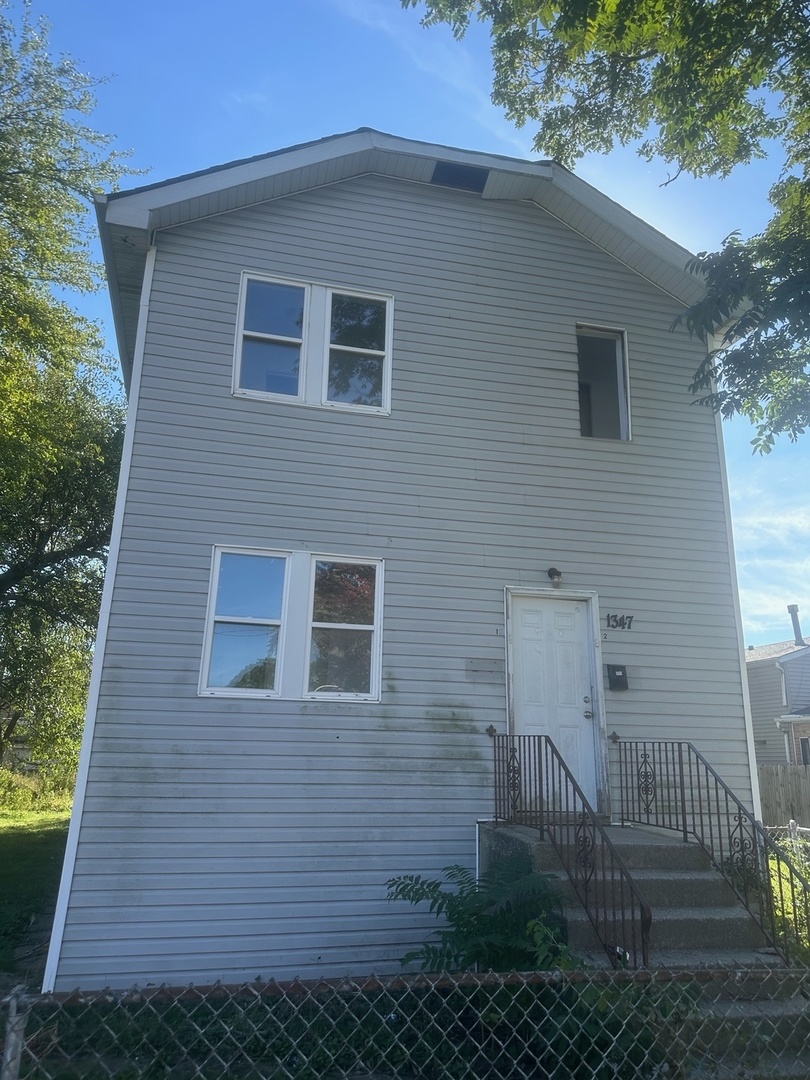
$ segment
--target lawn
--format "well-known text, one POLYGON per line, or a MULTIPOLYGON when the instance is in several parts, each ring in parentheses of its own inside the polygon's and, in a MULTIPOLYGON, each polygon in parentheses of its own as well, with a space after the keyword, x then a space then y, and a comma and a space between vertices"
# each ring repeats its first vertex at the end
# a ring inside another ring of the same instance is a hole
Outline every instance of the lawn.
POLYGON ((69 817, 69 812, 0 811, 0 939, 0 972, 15 972, 14 952, 31 924, 55 902, 65 847, 69 817))

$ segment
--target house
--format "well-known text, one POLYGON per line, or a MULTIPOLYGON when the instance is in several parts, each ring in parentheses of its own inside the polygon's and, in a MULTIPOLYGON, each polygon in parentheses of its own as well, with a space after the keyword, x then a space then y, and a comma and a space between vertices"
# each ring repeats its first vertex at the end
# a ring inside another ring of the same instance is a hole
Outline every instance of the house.
POLYGON ((689 254, 560 166, 434 146, 363 129, 102 198, 98 214, 131 409, 78 788, 45 983, 57 988, 386 973, 434 927, 429 914, 385 902, 388 878, 475 862, 477 821, 493 815, 492 732, 550 732, 594 803, 609 816, 617 785, 609 737, 692 740, 745 801, 757 800, 718 418, 693 404, 688 386, 702 347, 670 324, 701 287, 684 269, 689 254))
POLYGON ((810 647, 802 636, 797 605, 789 605, 788 610, 793 621, 794 639, 789 641, 748 648, 745 655, 757 763, 762 764, 790 763, 810 765, 810 647))

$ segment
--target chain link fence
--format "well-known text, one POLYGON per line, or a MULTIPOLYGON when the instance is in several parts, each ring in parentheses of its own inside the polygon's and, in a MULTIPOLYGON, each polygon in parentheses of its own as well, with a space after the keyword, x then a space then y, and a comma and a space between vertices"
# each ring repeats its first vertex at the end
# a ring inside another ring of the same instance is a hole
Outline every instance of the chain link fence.
POLYGON ((168 1077, 184 1080, 288 1080, 454 1078, 501 1080, 743 1080, 810 1077, 810 972, 806 969, 760 969, 672 972, 587 970, 500 975, 449 974, 262 984, 31 995, 21 988, 2 1000, 0 1019, 5 1035, 0 1080, 153 1080, 168 1077))
POLYGON ((792 845, 807 859, 810 852, 810 828, 798 826, 795 820, 791 819, 786 826, 767 826, 766 830, 777 843, 788 845, 792 845))

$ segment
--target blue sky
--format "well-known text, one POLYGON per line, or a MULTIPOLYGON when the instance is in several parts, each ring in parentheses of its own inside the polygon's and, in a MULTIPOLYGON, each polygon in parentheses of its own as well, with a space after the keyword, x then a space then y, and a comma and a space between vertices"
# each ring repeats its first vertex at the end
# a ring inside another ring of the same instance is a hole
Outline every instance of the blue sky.
MULTIPOLYGON (((519 157, 533 157, 531 129, 516 130, 490 102, 491 65, 485 28, 478 26, 459 44, 445 27, 422 29, 417 10, 402 11, 397 0, 232 0, 225 5, 207 0, 149 0, 100 8, 96 0, 34 0, 35 13, 50 20, 53 51, 69 53, 84 71, 111 79, 98 88, 94 127, 117 135, 117 146, 133 150, 132 165, 149 172, 124 186, 153 181, 366 125, 406 137, 519 157)), ((746 644, 786 640, 792 635, 786 604, 799 603, 806 631, 810 634, 810 433, 796 446, 785 441, 767 458, 751 456, 749 425, 738 421, 724 426, 746 644)), ((579 175, 691 250, 715 249, 734 228, 748 236, 768 220, 767 190, 778 172, 779 159, 739 169, 726 182, 681 178, 666 188, 667 166, 643 161, 627 149, 585 159, 576 168, 579 175)), ((111 348, 115 343, 106 298, 81 299, 82 309, 105 323, 111 348)))

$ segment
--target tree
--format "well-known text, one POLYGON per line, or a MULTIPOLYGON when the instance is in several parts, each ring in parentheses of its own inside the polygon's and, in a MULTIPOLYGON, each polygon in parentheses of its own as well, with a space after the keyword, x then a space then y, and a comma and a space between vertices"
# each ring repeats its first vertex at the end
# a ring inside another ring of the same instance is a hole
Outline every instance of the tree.
POLYGON ((32 368, 5 379, 0 371, 0 601, 0 613, 11 611, 31 624, 40 619, 89 631, 95 626, 114 501, 122 435, 121 406, 98 395, 91 375, 32 368))
POLYGON ((122 405, 97 326, 77 315, 56 291, 96 289, 101 279, 88 247, 90 200, 93 194, 113 186, 127 170, 106 136, 98 134, 82 120, 94 109, 93 81, 66 58, 55 60, 49 55, 46 26, 33 20, 29 2, 18 7, 15 21, 8 0, 0 0, 0 762, 12 732, 24 733, 39 753, 54 753, 68 744, 76 750, 76 721, 86 684, 111 521, 122 438, 122 405))
POLYGON ((70 783, 74 774, 80 746, 92 654, 92 639, 81 630, 47 621, 32 625, 25 619, 9 620, 7 611, 0 615, 0 638, 4 644, 2 686, 4 706, 0 714, 0 763, 7 759, 14 736, 22 738, 34 762, 59 786, 70 783))
POLYGON ((51 771, 63 776, 76 761, 81 723, 116 490, 123 431, 121 403, 101 391, 97 371, 16 363, 0 366, 0 764, 13 734, 25 736, 35 754, 51 761, 51 771))
MULTIPOLYGON (((720 333, 720 342, 697 371, 692 386, 701 401, 729 416, 742 413, 757 425, 756 448, 766 453, 780 433, 795 439, 810 425, 810 11, 801 0, 479 0, 429 0, 423 23, 448 22, 458 38, 464 35, 474 15, 490 23, 495 74, 493 98, 518 125, 537 124, 534 148, 570 167, 582 154, 634 143, 645 159, 660 158, 674 167, 672 179, 684 170, 696 176, 726 176, 733 168, 781 148, 784 172, 770 194, 774 215, 765 232, 746 241, 731 235, 720 252, 700 254, 691 266, 706 279, 706 296, 682 316, 691 332, 705 336, 720 333)), ((418 6, 421 0, 401 0, 404 7, 418 6)))

